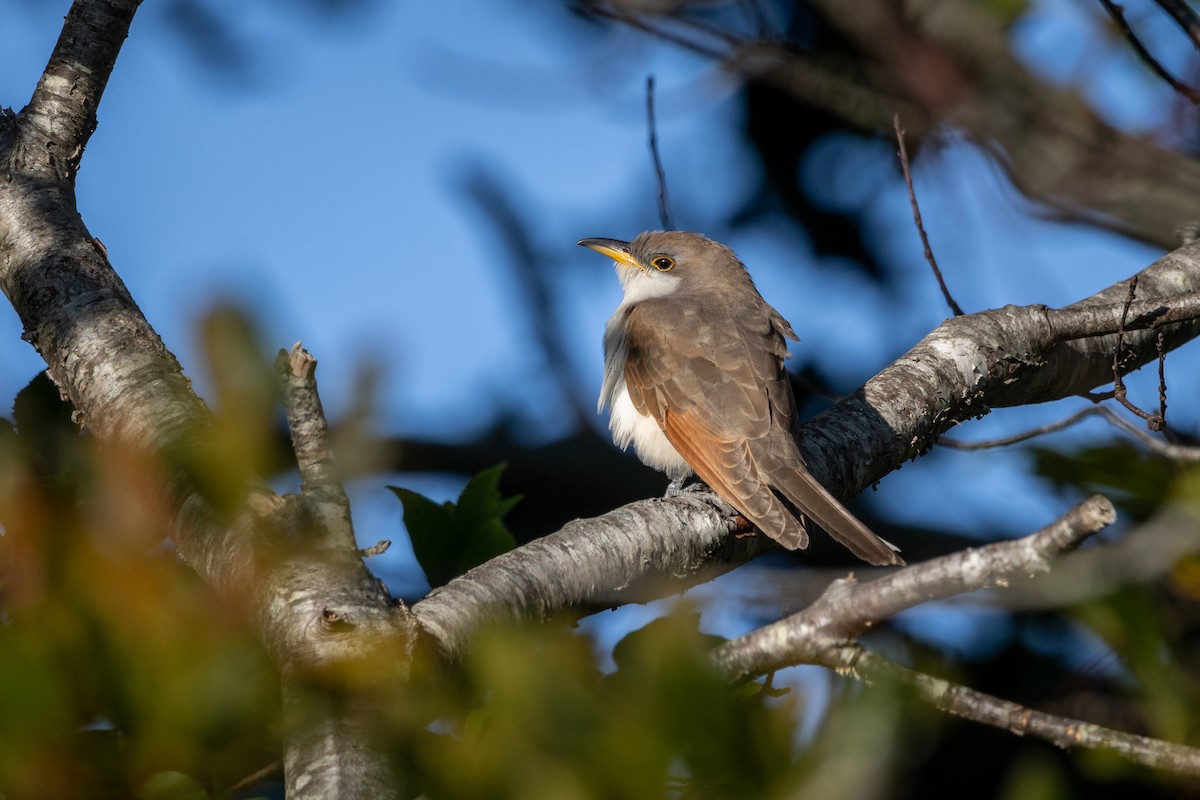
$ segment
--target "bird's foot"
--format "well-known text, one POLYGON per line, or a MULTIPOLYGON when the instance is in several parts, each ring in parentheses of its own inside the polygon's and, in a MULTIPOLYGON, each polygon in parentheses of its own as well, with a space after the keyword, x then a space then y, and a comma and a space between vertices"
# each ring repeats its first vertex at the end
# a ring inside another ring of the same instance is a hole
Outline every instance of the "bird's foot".
POLYGON ((672 479, 665 490, 664 498, 670 498, 682 494, 684 491, 683 485, 687 476, 679 476, 672 479))
POLYGON ((700 492, 710 492, 711 490, 704 482, 698 479, 685 487, 684 483, 690 476, 683 476, 671 480, 666 489, 664 494, 664 498, 669 498, 684 494, 700 492))

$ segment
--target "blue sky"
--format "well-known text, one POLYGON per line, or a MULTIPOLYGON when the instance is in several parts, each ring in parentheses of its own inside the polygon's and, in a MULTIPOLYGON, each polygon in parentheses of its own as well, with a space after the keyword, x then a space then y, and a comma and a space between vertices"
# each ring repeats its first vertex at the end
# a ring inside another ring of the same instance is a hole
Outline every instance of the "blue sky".
MULTIPOLYGON (((489 227, 461 187, 474 164, 488 164, 538 222, 538 240, 560 284, 561 331, 589 402, 599 388, 601 330, 620 293, 610 268, 574 242, 584 236, 628 237, 658 224, 643 114, 645 76, 653 71, 659 84, 660 142, 678 225, 724 238, 748 263, 764 295, 791 321, 802 339, 795 364, 814 361, 845 391, 856 387, 939 323, 947 313, 923 259, 899 174, 871 168, 866 157, 892 146, 836 136, 820 143, 801 172, 829 207, 867 205, 869 227, 895 280, 888 290, 813 254, 805 239, 766 224, 739 229, 734 239, 711 227, 746 194, 749 159, 734 135, 740 112, 734 82, 705 62, 626 30, 585 36, 558 3, 502 2, 375 3, 370 12, 333 21, 274 2, 211 2, 250 55, 246 80, 206 68, 164 21, 169 3, 147 0, 138 15, 104 99, 79 180, 79 210, 151 321, 204 392, 194 324, 219 301, 235 299, 259 316, 272 348, 301 340, 319 358, 322 396, 334 418, 353 404, 356 374, 368 363, 383 373, 377 427, 383 432, 461 440, 490 425, 500 407, 519 413, 533 439, 563 434, 567 399, 548 391, 518 292, 489 227)), ((1042 221, 989 160, 951 138, 926 152, 914 169, 926 225, 950 286, 968 311, 1012 303, 1066 304, 1127 276, 1158 256, 1153 250, 1092 229, 1042 221)), ((977 453, 937 452, 887 477, 869 499, 880 512, 903 522, 929 522, 986 536, 1015 535, 1045 524, 1068 505, 1030 478, 1020 449, 977 453)), ((1080 86, 1113 123, 1142 132, 1170 114, 1172 100, 1117 42, 1102 37, 1093 10, 1056 0, 1044 2, 1013 32, 1019 54, 1055 80, 1080 86)), ((0 0, 0 104, 18 109, 26 102, 57 37, 68 0, 0 0)), ((355 486, 357 524, 362 541, 399 537, 399 509, 382 484, 398 481, 441 498, 455 493, 461 479, 403 475, 355 486)), ((0 397, 10 397, 43 366, 24 341, 14 312, 0 307, 0 397)), ((1001 412, 956 431, 964 438, 988 438, 1064 416, 1082 403, 1001 412)), ((421 584, 403 544, 377 566, 401 592, 421 584)), ((1184 354, 1167 362, 1177 397, 1196 396, 1195 372, 1184 354)), ((1179 402, 1176 422, 1193 425, 1196 413, 1179 402)), ((1065 435, 1061 441, 1105 434, 1094 426, 1065 435)))

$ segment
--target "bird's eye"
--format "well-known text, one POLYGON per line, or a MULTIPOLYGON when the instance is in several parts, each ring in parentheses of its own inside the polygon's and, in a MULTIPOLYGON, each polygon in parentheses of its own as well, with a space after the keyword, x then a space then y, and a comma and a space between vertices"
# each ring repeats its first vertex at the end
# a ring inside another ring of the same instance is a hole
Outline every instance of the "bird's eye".
POLYGON ((675 262, 672 258, 665 256, 654 257, 651 263, 658 271, 663 272, 669 271, 675 267, 675 262))

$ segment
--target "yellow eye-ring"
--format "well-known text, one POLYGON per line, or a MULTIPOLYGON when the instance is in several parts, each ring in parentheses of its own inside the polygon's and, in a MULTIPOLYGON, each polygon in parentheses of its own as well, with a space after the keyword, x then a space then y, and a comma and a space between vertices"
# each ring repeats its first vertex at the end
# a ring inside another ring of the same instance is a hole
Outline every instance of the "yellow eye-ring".
POLYGON ((658 271, 663 272, 669 271, 675 267, 675 261, 671 258, 667 256, 659 256, 652 259, 651 263, 658 271))

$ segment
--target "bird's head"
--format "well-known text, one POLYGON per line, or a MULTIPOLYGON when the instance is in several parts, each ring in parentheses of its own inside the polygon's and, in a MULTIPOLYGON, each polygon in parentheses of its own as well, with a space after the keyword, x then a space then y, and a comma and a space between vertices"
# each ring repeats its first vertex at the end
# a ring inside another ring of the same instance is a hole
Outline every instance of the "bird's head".
POLYGON ((616 262, 618 275, 625 290, 626 303, 674 293, 682 289, 689 291, 720 291, 740 286, 749 279, 744 267, 731 249, 700 234, 687 232, 650 231, 640 234, 630 242, 606 238, 583 239, 577 243, 609 257, 616 262))

